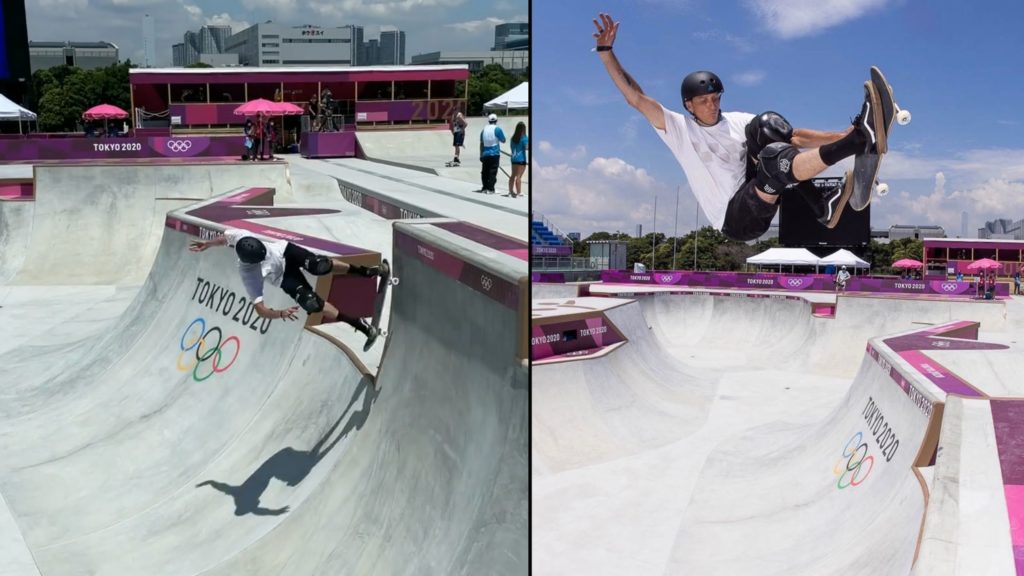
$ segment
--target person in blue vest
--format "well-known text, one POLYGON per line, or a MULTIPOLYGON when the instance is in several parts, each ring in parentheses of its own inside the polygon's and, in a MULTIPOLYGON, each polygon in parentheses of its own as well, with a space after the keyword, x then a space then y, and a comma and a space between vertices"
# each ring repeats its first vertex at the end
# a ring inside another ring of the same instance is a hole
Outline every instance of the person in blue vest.
POLYGON ((501 156, 500 144, 505 142, 506 138, 501 128, 497 124, 498 120, 496 115, 492 113, 488 117, 488 125, 483 128, 480 135, 480 155, 482 166, 481 176, 482 180, 482 188, 480 192, 487 194, 494 194, 501 156))

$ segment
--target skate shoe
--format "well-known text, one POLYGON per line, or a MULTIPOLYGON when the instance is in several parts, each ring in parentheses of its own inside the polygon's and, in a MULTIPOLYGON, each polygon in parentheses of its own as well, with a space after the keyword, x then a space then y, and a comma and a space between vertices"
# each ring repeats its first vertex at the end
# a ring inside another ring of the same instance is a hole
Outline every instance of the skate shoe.
POLYGON ((877 154, 887 152, 886 128, 881 108, 880 99, 873 85, 869 81, 865 86, 865 96, 860 113, 851 121, 854 127, 865 139, 865 147, 862 154, 877 154))
POLYGON ((813 207, 818 216, 818 220, 821 224, 830 229, 834 228, 838 223, 844 208, 848 202, 853 190, 853 180, 848 173, 837 186, 824 192, 818 201, 818 205, 813 207))
POLYGON ((374 344, 376 340, 380 334, 380 329, 373 326, 368 326, 368 333, 366 342, 363 348, 364 352, 370 350, 374 344))

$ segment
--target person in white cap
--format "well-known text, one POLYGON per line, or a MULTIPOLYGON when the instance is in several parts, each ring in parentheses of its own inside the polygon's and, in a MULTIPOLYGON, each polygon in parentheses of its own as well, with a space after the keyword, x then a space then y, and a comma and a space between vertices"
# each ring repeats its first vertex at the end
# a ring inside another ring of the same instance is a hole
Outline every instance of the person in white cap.
POLYGON ((505 142, 506 138, 501 128, 497 124, 499 118, 493 113, 488 116, 488 125, 482 129, 480 137, 480 157, 482 165, 481 177, 483 182, 481 192, 487 194, 494 194, 500 162, 500 144, 505 142))

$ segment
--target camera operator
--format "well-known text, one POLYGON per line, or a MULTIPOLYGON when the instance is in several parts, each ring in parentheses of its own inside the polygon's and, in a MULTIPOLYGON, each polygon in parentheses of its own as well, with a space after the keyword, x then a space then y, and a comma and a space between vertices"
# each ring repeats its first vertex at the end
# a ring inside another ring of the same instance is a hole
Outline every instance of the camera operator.
POLYGON ((321 94, 321 113, 324 117, 321 121, 321 131, 335 131, 334 120, 333 116, 334 112, 334 102, 333 95, 330 88, 324 88, 321 94))

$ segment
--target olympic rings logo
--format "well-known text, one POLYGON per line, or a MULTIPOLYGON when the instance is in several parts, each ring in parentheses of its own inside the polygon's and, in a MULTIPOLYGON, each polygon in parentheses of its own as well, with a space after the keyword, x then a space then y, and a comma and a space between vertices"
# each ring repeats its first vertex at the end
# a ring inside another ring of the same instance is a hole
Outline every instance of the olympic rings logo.
POLYGON ((493 280, 489 276, 485 275, 481 275, 480 281, 482 286, 486 291, 490 291, 493 285, 493 280))
POLYGON ((873 469, 874 457, 867 455, 868 445, 860 441, 864 438, 862 432, 857 432, 847 443, 840 458, 834 467, 833 474, 839 476, 837 484, 838 489, 844 489, 850 486, 858 486, 865 481, 873 469), (867 465, 867 470, 862 472, 864 465, 867 465), (843 458, 847 458, 844 465, 843 458), (856 447, 851 450, 852 445, 856 447))
POLYGON ((661 282, 664 283, 670 283, 674 280, 672 275, 667 275, 667 274, 661 276, 661 282))
POLYGON ((798 287, 802 285, 804 280, 800 279, 794 279, 790 278, 792 279, 788 279, 788 285, 791 287, 798 287))
POLYGON ((192 144, 191 140, 169 140, 165 143, 168 149, 174 152, 186 152, 191 148, 192 144))
POLYGON ((221 328, 217 327, 211 327, 207 331, 205 319, 198 317, 187 326, 180 339, 180 351, 176 365, 178 370, 182 372, 191 372, 194 380, 200 382, 209 378, 216 373, 221 373, 229 369, 236 361, 240 353, 241 346, 239 338, 235 336, 224 338, 221 328), (229 362, 223 364, 225 351, 233 341, 234 351, 229 362), (212 346, 208 340, 215 331, 217 335, 217 344, 212 346), (194 358, 189 358, 189 363, 185 365, 186 353, 195 350, 194 358))
POLYGON ((958 288, 957 284, 951 283, 942 283, 941 285, 941 289, 945 292, 955 292, 958 288))

